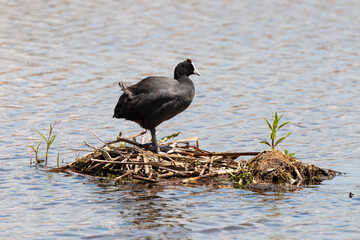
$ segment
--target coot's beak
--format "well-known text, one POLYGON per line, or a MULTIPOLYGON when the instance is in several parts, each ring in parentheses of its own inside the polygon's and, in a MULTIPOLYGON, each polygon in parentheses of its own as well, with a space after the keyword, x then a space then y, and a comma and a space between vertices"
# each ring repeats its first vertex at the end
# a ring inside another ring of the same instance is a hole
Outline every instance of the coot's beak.
POLYGON ((200 76, 201 76, 200 72, 197 70, 194 64, 192 64, 194 68, 193 74, 200 76))

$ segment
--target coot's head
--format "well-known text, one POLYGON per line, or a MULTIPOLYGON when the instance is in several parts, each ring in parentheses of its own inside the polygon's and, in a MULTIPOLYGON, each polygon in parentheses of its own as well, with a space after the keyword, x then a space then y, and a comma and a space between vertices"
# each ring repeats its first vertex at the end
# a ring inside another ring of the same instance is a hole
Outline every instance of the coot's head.
POLYGON ((174 78, 177 79, 182 76, 189 76, 193 74, 200 76, 200 72, 196 69, 195 65, 193 64, 191 59, 188 59, 178 64, 175 69, 174 78))

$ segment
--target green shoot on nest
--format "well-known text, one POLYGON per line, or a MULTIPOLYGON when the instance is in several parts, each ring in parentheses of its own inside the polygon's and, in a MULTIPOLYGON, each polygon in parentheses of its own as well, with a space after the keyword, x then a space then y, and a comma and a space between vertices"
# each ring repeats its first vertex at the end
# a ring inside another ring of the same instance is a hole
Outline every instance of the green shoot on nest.
POLYGON ((256 182, 251 172, 247 170, 243 170, 235 175, 231 173, 230 174, 232 177, 232 179, 235 184, 240 186, 243 185, 247 184, 256 183, 256 182))
POLYGON ((285 149, 284 152, 285 154, 291 157, 295 155, 295 153, 289 153, 287 149, 285 149))
POLYGON ((293 132, 288 133, 285 137, 282 137, 275 142, 276 137, 276 133, 284 126, 290 123, 290 121, 284 123, 280 125, 279 126, 280 119, 281 119, 283 115, 282 114, 279 118, 276 111, 275 114, 272 115, 273 119, 273 121, 271 125, 268 120, 265 118, 264 118, 267 124, 271 131, 270 137, 271 141, 271 145, 269 142, 265 141, 261 141, 260 143, 266 144, 272 148, 272 151, 274 151, 274 148, 292 133, 293 132))
MULTIPOLYGON (((119 145, 119 147, 121 147, 125 148, 126 147, 126 143, 124 142, 120 142, 119 145)), ((123 137, 122 136, 122 132, 120 131, 118 135, 119 138, 123 137)))
POLYGON ((162 143, 166 143, 168 140, 173 139, 179 135, 180 133, 181 132, 176 132, 178 133, 175 133, 166 137, 162 138, 159 142, 159 144, 162 143))

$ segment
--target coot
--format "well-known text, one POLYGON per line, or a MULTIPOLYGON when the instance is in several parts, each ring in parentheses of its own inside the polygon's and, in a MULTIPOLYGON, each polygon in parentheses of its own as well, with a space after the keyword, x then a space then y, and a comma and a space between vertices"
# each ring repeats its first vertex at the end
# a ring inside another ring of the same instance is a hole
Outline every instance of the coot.
POLYGON ((155 128, 164 121, 168 120, 185 110, 192 102, 195 92, 194 85, 189 76, 193 74, 200 75, 199 71, 195 67, 191 59, 187 59, 176 66, 174 73, 174 78, 155 76, 148 77, 133 85, 126 87, 123 83, 119 83, 123 93, 120 97, 114 111, 113 118, 124 118, 136 122, 142 127, 151 131, 152 141, 155 152, 159 152, 155 128))

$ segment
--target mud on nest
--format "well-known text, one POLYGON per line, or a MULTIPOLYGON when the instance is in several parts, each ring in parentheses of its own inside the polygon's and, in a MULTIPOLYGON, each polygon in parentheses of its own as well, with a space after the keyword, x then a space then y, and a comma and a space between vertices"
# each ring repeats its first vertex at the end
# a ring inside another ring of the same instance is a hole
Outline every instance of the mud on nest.
POLYGON ((161 153, 157 154, 149 150, 149 146, 135 141, 138 133, 135 137, 125 138, 118 137, 115 141, 107 143, 100 148, 92 147, 93 151, 65 166, 52 170, 67 172, 93 178, 109 180, 118 182, 128 182, 160 184, 166 185, 175 184, 210 184, 216 181, 217 185, 236 186, 251 186, 268 183, 270 184, 299 186, 318 183, 325 179, 331 179, 339 173, 335 171, 322 169, 311 164, 305 165, 299 160, 289 156, 280 151, 248 152, 210 152, 199 148, 197 138, 186 139, 160 145, 161 153), (252 159, 243 159, 239 156, 250 156, 255 155, 252 159), (190 145, 189 141, 195 142, 195 145, 190 145))
POLYGON ((233 174, 233 179, 236 183, 241 184, 268 183, 286 185, 298 185, 296 186, 304 185, 317 184, 324 180, 331 179, 340 173, 333 170, 320 168, 311 164, 304 165, 298 158, 289 156, 278 150, 273 151, 265 151, 250 159, 242 163, 242 168, 235 174, 233 174))

